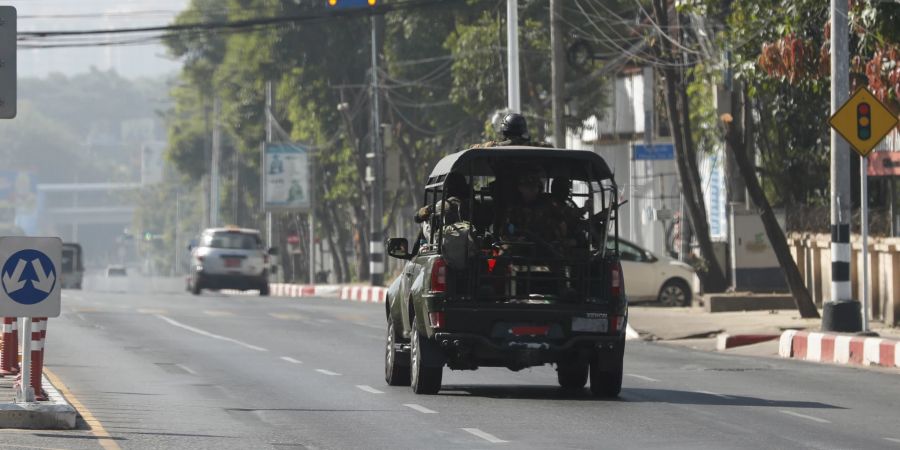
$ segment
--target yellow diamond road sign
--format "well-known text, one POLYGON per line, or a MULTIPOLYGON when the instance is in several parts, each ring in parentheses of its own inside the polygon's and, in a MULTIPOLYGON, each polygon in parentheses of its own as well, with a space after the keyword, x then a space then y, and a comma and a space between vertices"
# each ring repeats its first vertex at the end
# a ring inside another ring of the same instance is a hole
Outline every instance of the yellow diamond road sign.
POLYGON ((830 124, 841 136, 845 138, 854 150, 862 156, 867 156, 872 150, 898 123, 898 118, 885 106, 865 88, 859 88, 838 110, 829 120, 830 124))

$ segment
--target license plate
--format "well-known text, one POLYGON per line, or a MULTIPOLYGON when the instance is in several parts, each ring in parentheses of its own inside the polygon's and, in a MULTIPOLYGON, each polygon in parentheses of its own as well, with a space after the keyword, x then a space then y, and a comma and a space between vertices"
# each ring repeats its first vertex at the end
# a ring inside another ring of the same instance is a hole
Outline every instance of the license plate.
POLYGON ((241 264, 241 260, 238 258, 227 258, 224 260, 224 264, 226 268, 239 268, 241 264))
POLYGON ((595 332, 604 333, 608 331, 608 318, 595 318, 573 317, 572 320, 572 331, 579 332, 595 332))

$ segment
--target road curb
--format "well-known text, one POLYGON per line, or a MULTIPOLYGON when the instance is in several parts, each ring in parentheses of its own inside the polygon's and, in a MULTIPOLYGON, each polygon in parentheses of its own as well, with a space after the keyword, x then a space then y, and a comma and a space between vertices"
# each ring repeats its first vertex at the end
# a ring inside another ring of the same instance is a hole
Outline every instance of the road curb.
POLYGON ((77 413, 75 409, 59 392, 52 384, 47 377, 43 375, 43 386, 48 395, 49 401, 24 403, 0 403, 0 428, 37 429, 75 429, 77 413))
POLYGON ((864 337, 845 334, 791 330, 787 330, 780 336, 779 355, 784 358, 789 358, 815 362, 862 366, 873 366, 895 368, 900 368, 900 341, 876 337, 864 337))
POLYGON ((777 334, 754 334, 732 335, 726 333, 722 333, 717 336, 717 343, 716 348, 720 351, 736 347, 745 346, 779 339, 781 335, 777 334))

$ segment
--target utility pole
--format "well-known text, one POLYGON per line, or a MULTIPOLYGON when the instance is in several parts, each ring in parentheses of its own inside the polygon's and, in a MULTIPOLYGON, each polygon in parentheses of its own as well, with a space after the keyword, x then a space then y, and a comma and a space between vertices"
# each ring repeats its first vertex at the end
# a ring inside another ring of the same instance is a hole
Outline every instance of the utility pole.
MULTIPOLYGON (((831 299, 824 303, 822 325, 823 331, 857 332, 862 330, 860 302, 851 298, 850 265, 851 252, 850 241, 850 211, 851 207, 850 164, 849 144, 832 128, 830 137, 831 151, 831 252, 832 257, 831 284, 831 299)), ((849 97, 849 46, 848 5, 846 0, 830 0, 831 20, 831 114, 835 113, 849 97)))
POLYGON ((215 227, 219 226, 220 188, 221 137, 220 116, 221 102, 218 96, 214 98, 213 111, 212 150, 211 175, 210 202, 210 227, 215 227))
POLYGON ((519 75, 518 27, 518 9, 517 0, 507 0, 507 19, 508 63, 508 109, 512 112, 521 113, 520 98, 519 75))
MULTIPOLYGON (((265 114, 266 132, 265 141, 267 144, 273 142, 273 126, 271 114, 273 102, 274 90, 272 81, 267 81, 265 87, 265 114)), ((266 249, 273 248, 273 226, 272 213, 265 207, 266 200, 264 191, 261 196, 261 202, 265 212, 266 240, 266 249)), ((263 159, 260 165, 264 165, 265 160, 263 159)))
POLYGON ((378 69, 377 20, 374 14, 371 18, 372 87, 372 151, 371 156, 373 177, 372 186, 372 209, 370 217, 371 223, 370 252, 370 279, 373 286, 383 286, 384 262, 384 242, 382 234, 383 223, 383 190, 384 186, 383 165, 383 155, 381 149, 381 135, 379 103, 378 69))
POLYGON ((566 144, 566 130, 563 118, 564 112, 563 108, 564 90, 564 85, 563 32, 561 24, 562 20, 562 0, 550 0, 550 14, 551 44, 552 58, 551 62, 552 82, 552 107, 554 146, 558 148, 563 148, 566 144))

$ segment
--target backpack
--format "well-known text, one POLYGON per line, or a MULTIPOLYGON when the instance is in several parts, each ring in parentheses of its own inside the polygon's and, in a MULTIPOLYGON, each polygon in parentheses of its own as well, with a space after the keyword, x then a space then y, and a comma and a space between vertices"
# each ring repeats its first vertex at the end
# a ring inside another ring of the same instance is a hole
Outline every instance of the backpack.
POLYGON ((446 225, 443 228, 442 256, 450 268, 456 270, 464 269, 467 265, 467 260, 477 254, 478 248, 473 237, 474 231, 470 222, 465 221, 461 221, 446 225))

